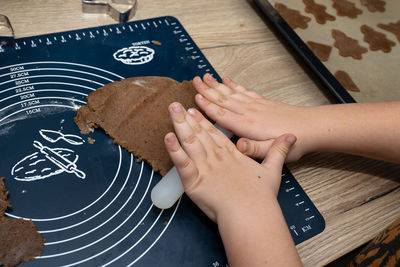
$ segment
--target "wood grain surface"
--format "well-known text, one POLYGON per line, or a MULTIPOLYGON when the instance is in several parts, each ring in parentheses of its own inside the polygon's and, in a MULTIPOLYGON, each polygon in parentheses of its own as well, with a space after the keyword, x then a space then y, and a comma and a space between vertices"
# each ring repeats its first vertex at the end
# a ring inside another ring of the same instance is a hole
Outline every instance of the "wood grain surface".
MULTIPOLYGON (((335 103, 334 99, 317 80, 260 12, 251 0, 204 0, 200 1, 188 0, 138 0, 137 12, 133 20, 169 15, 178 18, 220 75, 227 76, 249 88, 258 89, 265 97, 296 105, 312 106, 335 103)), ((393 221, 400 216, 400 166, 393 164, 347 155, 330 153, 317 153, 306 156, 296 163, 288 165, 294 175, 324 216, 327 226, 323 233, 297 246, 303 262, 307 266, 323 266, 371 239, 393 221)), ((111 24, 116 23, 106 15, 94 14, 82 14, 80 0, 0 0, 0 13, 8 16, 14 28, 16 37, 23 37, 111 24)))

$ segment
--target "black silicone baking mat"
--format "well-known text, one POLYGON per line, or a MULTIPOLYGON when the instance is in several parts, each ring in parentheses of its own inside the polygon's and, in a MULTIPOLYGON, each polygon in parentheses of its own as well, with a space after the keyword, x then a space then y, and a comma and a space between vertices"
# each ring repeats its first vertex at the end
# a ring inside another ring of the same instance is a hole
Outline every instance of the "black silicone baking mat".
MULTIPOLYGON (((195 76, 210 73, 219 79, 218 75, 179 22, 171 16, 88 29, 17 39, 14 46, 0 48, 0 148, 4 156, 0 162, 0 176, 4 176, 12 208, 6 211, 9 217, 32 219, 46 240, 44 255, 22 266, 222 266, 227 264, 222 244, 216 227, 185 195, 172 209, 160 210, 152 205, 149 192, 161 177, 142 161, 138 163, 132 155, 118 146, 99 129, 87 136, 81 134, 73 121, 77 108, 86 103, 86 96, 94 90, 110 82, 129 77, 154 75, 170 77, 179 81, 190 80, 195 76)), ((287 169, 285 169, 279 196, 281 206, 295 242, 299 243, 321 232, 324 228, 324 220, 306 194, 287 169)))

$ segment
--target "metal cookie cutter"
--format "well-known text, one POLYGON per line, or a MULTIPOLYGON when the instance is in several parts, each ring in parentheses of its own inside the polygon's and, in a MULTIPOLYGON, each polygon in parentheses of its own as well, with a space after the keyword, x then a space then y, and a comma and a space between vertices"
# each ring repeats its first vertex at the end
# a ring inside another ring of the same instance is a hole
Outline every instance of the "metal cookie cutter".
POLYGON ((105 13, 111 16, 113 19, 122 23, 127 21, 135 15, 137 0, 112 0, 113 3, 118 4, 123 4, 128 6, 127 10, 122 12, 117 9, 111 5, 106 1, 86 0, 82 0, 82 11, 85 13, 105 13))
POLYGON ((10 22, 7 16, 0 14, 0 29, 1 27, 0 36, 0 47, 5 46, 13 46, 15 43, 14 35, 14 31, 10 22))

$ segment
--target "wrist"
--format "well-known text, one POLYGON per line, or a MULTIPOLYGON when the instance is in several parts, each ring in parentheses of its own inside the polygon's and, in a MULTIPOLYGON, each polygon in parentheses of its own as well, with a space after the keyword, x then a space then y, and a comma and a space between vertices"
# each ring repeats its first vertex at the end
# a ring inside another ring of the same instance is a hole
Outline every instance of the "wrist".
POLYGON ((242 198, 228 199, 225 201, 221 201, 216 213, 216 224, 226 226, 226 225, 239 223, 241 220, 238 218, 248 218, 257 217, 260 212, 267 212, 272 206, 274 210, 276 207, 280 207, 275 193, 272 189, 270 190, 263 190, 262 197, 257 194, 243 196, 242 198))
POLYGON ((318 145, 322 136, 319 132, 319 126, 321 123, 321 115, 317 109, 317 107, 295 107, 296 109, 294 112, 295 116, 292 122, 292 127, 289 128, 288 132, 293 134, 298 138, 295 144, 292 148, 288 156, 287 161, 295 161, 299 159, 303 156, 307 154, 318 150, 318 145))
POLYGON ((231 266, 265 266, 266 262, 271 265, 280 266, 300 266, 301 263, 278 202, 276 198, 271 196, 270 200, 264 199, 254 206, 248 207, 243 206, 231 211, 222 212, 218 219, 218 227, 231 266))

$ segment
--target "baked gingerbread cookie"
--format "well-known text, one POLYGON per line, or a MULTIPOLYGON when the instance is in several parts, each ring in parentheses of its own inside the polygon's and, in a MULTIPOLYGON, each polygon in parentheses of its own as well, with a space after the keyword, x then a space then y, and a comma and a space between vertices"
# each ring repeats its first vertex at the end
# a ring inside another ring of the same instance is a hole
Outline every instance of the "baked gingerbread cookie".
POLYGON ((362 54, 368 52, 368 49, 359 45, 358 40, 349 37, 344 33, 339 30, 333 29, 331 32, 333 39, 334 37, 335 43, 334 41, 334 46, 339 49, 339 54, 344 57, 351 57, 355 59, 362 59, 362 54))
POLYGON ((364 41, 368 43, 371 51, 375 51, 380 50, 384 52, 384 53, 388 53, 391 51, 391 47, 395 46, 395 42, 392 41, 387 38, 385 34, 381 33, 366 25, 362 25, 361 27, 361 31, 364 35, 364 41))
POLYGON ((371 12, 384 12, 385 10, 385 1, 381 0, 360 0, 361 4, 365 6, 371 12))
POLYGON ((286 5, 279 3, 274 4, 275 8, 283 19, 288 23, 290 27, 294 29, 298 28, 305 29, 308 27, 308 23, 312 20, 308 17, 301 14, 300 11, 293 9, 288 8, 286 5))
POLYGON ((385 24, 379 23, 377 26, 382 29, 386 31, 388 31, 392 33, 396 36, 398 41, 400 42, 400 20, 395 23, 391 23, 385 24))
POLYGON ((333 8, 335 8, 338 16, 348 17, 352 19, 358 18, 356 17, 361 14, 362 14, 362 10, 357 8, 355 4, 347 0, 333 0, 333 8))
POLYGON ((326 6, 319 4, 315 3, 315 1, 313 0, 303 0, 303 3, 306 5, 305 10, 308 14, 309 13, 313 14, 318 24, 324 24, 328 21, 334 21, 336 18, 326 12, 326 6))
POLYGON ((332 49, 332 46, 319 43, 311 41, 309 41, 308 40, 307 45, 320 60, 325 62, 326 61, 328 60, 332 49))
POLYGON ((348 73, 344 71, 340 70, 338 71, 336 71, 334 75, 335 77, 342 85, 346 90, 356 92, 360 92, 360 90, 356 84, 353 81, 348 73))

